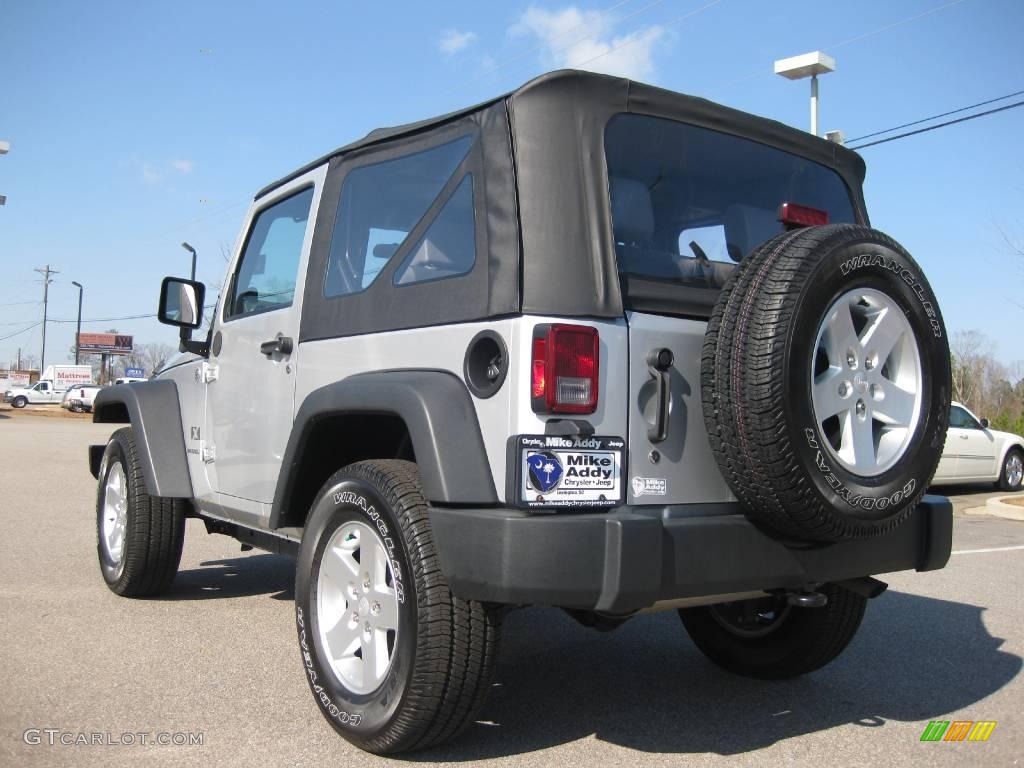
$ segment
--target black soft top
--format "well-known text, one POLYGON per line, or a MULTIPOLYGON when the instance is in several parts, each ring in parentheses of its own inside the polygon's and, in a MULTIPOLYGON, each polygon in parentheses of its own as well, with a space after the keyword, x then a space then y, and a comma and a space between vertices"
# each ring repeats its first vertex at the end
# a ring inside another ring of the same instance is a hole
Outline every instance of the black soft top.
MULTIPOLYGON (((848 187, 857 222, 868 223, 862 195, 865 164, 855 152, 797 129, 701 99, 615 77, 565 69, 544 75, 503 96, 441 117, 392 128, 379 129, 328 154, 259 191, 257 199, 316 167, 329 164, 307 276, 307 296, 320 296, 330 247, 330 235, 346 168, 367 162, 367 147, 382 158, 399 156, 472 125, 478 136, 473 172, 480 184, 477 202, 479 266, 465 279, 405 288, 400 296, 383 284, 341 301, 318 298, 304 303, 303 336, 308 339, 351 333, 463 321, 520 313, 569 317, 622 318, 625 304, 619 277, 609 201, 609 184, 604 142, 606 128, 614 116, 629 113, 664 118, 745 138, 800 156, 834 170, 848 187)), ((710 293, 700 301, 714 303, 710 293)))
POLYGON ((620 111, 645 111, 629 108, 629 105, 677 102, 680 112, 700 117, 699 124, 719 130, 749 137, 748 129, 758 127, 757 134, 778 139, 770 143, 835 168, 849 181, 862 183, 865 173, 863 159, 851 150, 781 123, 727 107, 705 99, 686 95, 631 80, 583 71, 566 69, 554 71, 530 80, 519 88, 481 103, 435 117, 401 125, 374 129, 363 137, 326 154, 262 188, 256 195, 258 199, 291 180, 339 156, 367 147, 408 136, 413 136, 483 110, 501 101, 515 102, 539 97, 556 109, 562 96, 577 93, 584 82, 590 97, 603 104, 618 102, 623 107, 620 111))

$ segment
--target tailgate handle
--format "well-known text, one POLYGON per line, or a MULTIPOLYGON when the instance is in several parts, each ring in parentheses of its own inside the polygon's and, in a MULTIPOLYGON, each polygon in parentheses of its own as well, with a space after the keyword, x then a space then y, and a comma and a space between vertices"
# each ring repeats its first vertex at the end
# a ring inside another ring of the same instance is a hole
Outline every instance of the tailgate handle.
POLYGON ((659 348, 650 351, 647 357, 648 371, 657 384, 656 403, 656 411, 654 424, 648 426, 647 435, 651 443, 663 442, 668 436, 671 389, 669 370, 673 366, 674 358, 672 351, 666 348, 659 348))
POLYGON ((291 354, 293 347, 293 342, 291 338, 279 333, 274 339, 264 342, 260 346, 261 353, 269 357, 276 353, 286 356, 291 354))

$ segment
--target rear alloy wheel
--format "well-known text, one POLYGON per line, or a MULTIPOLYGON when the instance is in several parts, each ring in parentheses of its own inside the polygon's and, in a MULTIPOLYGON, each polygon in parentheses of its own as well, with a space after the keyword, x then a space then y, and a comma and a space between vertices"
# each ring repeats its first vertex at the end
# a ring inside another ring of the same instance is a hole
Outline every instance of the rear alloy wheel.
POLYGON ((347 688, 357 694, 367 694, 377 689, 387 676, 398 644, 399 614, 394 567, 377 532, 363 521, 351 520, 336 528, 322 554, 317 580, 317 620, 320 641, 332 670, 347 688))
POLYGON ((298 559, 296 583, 296 624, 306 677, 320 712, 347 741, 376 754, 391 754, 438 745, 457 735, 474 718, 488 691, 497 649, 500 616, 491 607, 453 597, 440 569, 416 465, 402 460, 357 462, 337 472, 323 485, 306 522, 298 559))
POLYGON ((835 584, 825 584, 819 590, 829 601, 821 608, 791 607, 783 593, 762 598, 679 610, 680 617, 693 642, 712 662, 734 674, 763 679, 786 679, 817 670, 836 658, 852 640, 863 618, 867 599, 835 584))
POLYGON ((1013 492, 1020 490, 1024 481, 1024 452, 1017 448, 1012 448, 1008 452, 1004 460, 998 484, 1000 489, 1004 491, 1013 492))
POLYGON ((702 396, 709 441, 721 472, 752 519, 777 534, 799 540, 823 542, 879 535, 906 521, 927 488, 940 459, 948 422, 950 395, 949 355, 945 332, 935 298, 917 263, 895 242, 878 231, 842 223, 787 232, 764 244, 742 262, 724 287, 707 328, 702 357, 702 396))

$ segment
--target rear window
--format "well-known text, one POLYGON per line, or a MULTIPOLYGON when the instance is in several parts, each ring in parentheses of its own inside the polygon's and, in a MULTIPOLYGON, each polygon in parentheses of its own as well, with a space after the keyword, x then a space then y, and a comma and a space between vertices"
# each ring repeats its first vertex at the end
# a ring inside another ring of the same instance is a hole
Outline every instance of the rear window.
POLYGON ((855 222, 850 193, 838 173, 814 162, 750 140, 665 119, 625 113, 610 120, 605 137, 611 209, 619 272, 627 275, 697 288, 719 289, 737 263, 759 245, 784 231, 777 218, 779 206, 786 201, 827 211, 831 222, 855 222))

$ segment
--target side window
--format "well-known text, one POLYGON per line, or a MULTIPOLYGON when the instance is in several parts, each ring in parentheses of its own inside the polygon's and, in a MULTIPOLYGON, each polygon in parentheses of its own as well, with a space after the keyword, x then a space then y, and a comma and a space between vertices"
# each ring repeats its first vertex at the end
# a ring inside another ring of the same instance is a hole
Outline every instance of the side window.
POLYGON ((976 420, 965 410, 957 406, 951 406, 949 427, 969 429, 981 429, 980 423, 976 420))
POLYGON ((462 275, 470 271, 475 263, 475 224, 472 175, 467 174, 419 241, 395 272, 394 284, 399 286, 408 285, 462 275))
MULTIPOLYGON (((357 293, 369 287, 403 245, 412 231, 426 214, 467 155, 473 142, 473 136, 464 136, 451 142, 398 158, 355 168, 346 176, 341 193, 324 283, 324 296, 330 298, 357 293)), ((466 184, 464 180, 437 218, 443 218, 466 184)), ((429 235, 429 230, 402 271, 411 269, 417 253, 423 249, 429 235)), ((438 261, 425 254, 420 261, 438 261)), ((472 205, 472 184, 469 183, 470 209, 472 205)), ((415 282, 416 278, 406 278, 402 283, 415 282)), ((451 257, 466 259, 463 254, 451 257)), ((445 238, 435 233, 434 238, 445 238)), ((430 254, 436 254, 436 245, 430 254)))
POLYGON ((314 189, 309 187, 261 211, 254 220, 232 285, 231 294, 225 313, 226 319, 269 311, 290 306, 293 300, 296 280, 314 189))

